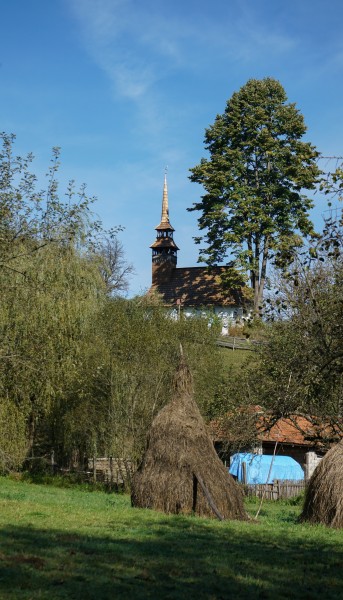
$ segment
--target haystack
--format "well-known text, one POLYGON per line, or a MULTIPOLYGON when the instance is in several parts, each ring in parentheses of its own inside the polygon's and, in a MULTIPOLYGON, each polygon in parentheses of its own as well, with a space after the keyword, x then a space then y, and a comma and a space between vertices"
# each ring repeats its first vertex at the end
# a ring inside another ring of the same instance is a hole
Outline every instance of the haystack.
POLYGON ((158 510, 168 513, 181 513, 223 519, 235 519, 246 520, 247 516, 244 510, 241 490, 218 457, 199 410, 193 397, 192 380, 188 367, 182 359, 174 381, 173 400, 161 410, 154 420, 149 434, 147 448, 140 467, 133 477, 131 498, 133 506, 158 510))
POLYGON ((316 468, 309 482, 306 493, 304 507, 301 517, 301 521, 308 521, 314 523, 321 523, 332 527, 343 528, 343 439, 328 451, 316 468))

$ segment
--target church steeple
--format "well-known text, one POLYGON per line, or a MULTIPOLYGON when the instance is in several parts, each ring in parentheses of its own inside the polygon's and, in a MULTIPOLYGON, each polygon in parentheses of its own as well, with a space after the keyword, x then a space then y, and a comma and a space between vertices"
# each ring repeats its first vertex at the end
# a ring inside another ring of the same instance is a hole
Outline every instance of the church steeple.
POLYGON ((164 180, 163 195, 162 202, 162 206, 161 223, 165 222, 169 222, 169 213, 168 198, 167 177, 166 173, 165 172, 164 180))
POLYGON ((156 228, 157 234, 155 242, 150 246, 152 249, 152 283, 157 285, 169 281, 176 266, 177 262, 177 250, 179 249, 176 245, 173 239, 173 235, 174 229, 170 223, 169 218, 168 193, 167 180, 166 174, 165 173, 164 181, 162 203, 161 222, 156 228))

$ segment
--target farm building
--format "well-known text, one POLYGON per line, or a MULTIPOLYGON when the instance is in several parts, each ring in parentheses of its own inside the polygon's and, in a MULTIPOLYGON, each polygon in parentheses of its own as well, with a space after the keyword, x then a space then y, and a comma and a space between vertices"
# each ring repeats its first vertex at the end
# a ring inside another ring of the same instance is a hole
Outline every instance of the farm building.
POLYGON ((266 428, 264 430, 262 424, 260 434, 259 432, 260 446, 263 454, 268 455, 273 454, 276 441, 278 445, 276 453, 280 456, 290 456, 300 464, 304 471, 306 478, 310 477, 314 469, 318 463, 323 453, 318 448, 312 439, 314 435, 314 429, 312 423, 304 417, 296 416, 295 417, 283 418, 279 419, 270 429, 266 428))
POLYGON ((161 221, 155 229, 157 233, 156 238, 151 246, 152 250, 152 283, 149 293, 157 293, 165 305, 171 308, 177 319, 178 311, 182 309, 184 316, 190 316, 195 313, 200 313, 205 309, 210 309, 222 321, 222 333, 227 334, 231 323, 241 322, 247 314, 242 293, 240 289, 227 291, 223 291, 222 278, 229 267, 222 266, 209 267, 177 267, 177 253, 179 249, 173 238, 174 231, 169 218, 169 205, 167 180, 165 175, 163 190, 161 221))
MULTIPOLYGON (((250 408, 256 430, 253 453, 264 455, 273 455, 276 446, 276 455, 291 457, 302 467, 306 480, 310 477, 325 452, 317 440, 318 435, 323 427, 314 426, 312 422, 304 417, 298 416, 291 416, 287 418, 281 418, 274 422, 262 411, 261 407, 255 406, 250 408)), ((217 451, 228 463, 230 459, 230 453, 227 449, 231 446, 235 439, 230 439, 230 431, 228 426, 222 426, 222 421, 218 420, 210 423, 211 434, 217 451)), ((251 451, 252 447, 245 447, 243 451, 251 451)))

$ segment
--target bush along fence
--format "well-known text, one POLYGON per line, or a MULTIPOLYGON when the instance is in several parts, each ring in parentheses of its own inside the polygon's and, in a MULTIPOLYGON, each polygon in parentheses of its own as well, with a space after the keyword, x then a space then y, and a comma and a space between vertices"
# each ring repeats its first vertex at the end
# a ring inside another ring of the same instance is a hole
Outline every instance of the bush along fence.
POLYGON ((93 484, 99 483, 104 484, 110 488, 117 489, 129 488, 131 483, 131 478, 136 468, 136 464, 130 459, 114 457, 100 457, 94 456, 89 458, 85 457, 82 461, 72 461, 69 467, 60 466, 55 461, 55 454, 53 450, 44 456, 28 457, 23 468, 33 474, 40 475, 48 474, 55 475, 59 475, 79 482, 83 482, 93 484))
POLYGON ((256 349, 260 342, 254 340, 250 340, 246 338, 226 335, 226 336, 221 338, 217 340, 217 346, 228 348, 234 350, 243 350, 252 351, 256 349))
POLYGON ((307 484, 304 480, 298 481, 276 480, 272 483, 264 484, 242 484, 244 495, 250 497, 254 496, 260 498, 264 497, 265 500, 271 500, 288 499, 299 495, 303 493, 307 484))

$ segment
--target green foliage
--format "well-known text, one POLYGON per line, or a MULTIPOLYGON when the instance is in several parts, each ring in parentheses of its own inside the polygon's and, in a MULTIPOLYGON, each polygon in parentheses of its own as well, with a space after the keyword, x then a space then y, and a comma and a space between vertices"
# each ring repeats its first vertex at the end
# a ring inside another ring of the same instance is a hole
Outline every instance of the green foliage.
POLYGON ((343 358, 341 344, 343 333, 342 307, 343 303, 343 271, 342 260, 332 262, 318 263, 310 270, 302 270, 298 266, 296 282, 290 280, 278 302, 287 309, 290 314, 287 319, 282 319, 270 326, 268 344, 263 347, 261 355, 264 384, 271 389, 265 391, 265 396, 269 396, 268 404, 280 413, 298 412, 335 421, 339 424, 342 414, 343 358))
MULTIPOLYGON (((44 456, 59 441, 67 398, 75 384, 85 352, 85 332, 105 300, 107 289, 101 268, 102 259, 97 238, 105 236, 100 224, 92 219, 89 209, 93 200, 87 197, 84 186, 76 193, 73 181, 68 186, 65 201, 61 201, 56 176, 59 164, 59 151, 54 148, 51 167, 48 173, 48 185, 45 191, 37 190, 37 178, 29 171, 33 158, 32 154, 22 159, 14 154, 14 136, 2 134, 2 148, 0 152, 0 284, 1 288, 0 321, 1 340, 0 351, 0 395, 3 435, 0 436, 0 455, 5 457, 0 465, 1 469, 18 468, 26 452, 44 456)), ((113 240, 115 232, 109 233, 113 240)))
POLYGON ((316 163, 317 151, 310 143, 301 141, 306 129, 303 117, 293 103, 287 103, 286 93, 279 82, 271 78, 260 80, 250 79, 227 103, 224 114, 217 116, 213 125, 205 131, 205 146, 211 158, 201 160, 200 164, 191 169, 191 180, 201 184, 206 192, 202 199, 188 210, 198 210, 202 213, 198 220, 200 230, 205 232, 196 242, 204 241, 208 245, 200 250, 200 258, 211 265, 226 259, 228 251, 235 257, 237 269, 248 272, 254 295, 254 305, 256 313, 262 301, 268 260, 277 259, 279 263, 289 260, 289 251, 301 243, 296 231, 306 236, 314 231, 308 215, 309 210, 313 205, 311 200, 302 194, 303 189, 313 189, 320 173, 316 163))
MULTIPOLYGON (((3 333, 0 366, 0 390, 4 397, 9 397, 20 413, 26 435, 26 449, 37 456, 49 455, 53 447, 57 463, 82 462, 84 456, 101 455, 123 456, 138 459, 145 444, 147 431, 158 410, 170 399, 175 369, 178 362, 181 342, 194 374, 196 395, 205 413, 208 400, 220 377, 220 352, 215 345, 216 327, 209 328, 208 319, 204 318, 173 321, 163 307, 144 298, 129 300, 110 298, 95 262, 77 251, 74 246, 52 244, 20 259, 27 275, 23 282, 21 273, 9 274, 8 270, 0 271, 3 295, 0 311, 0 325, 3 333)), ((12 442, 17 434, 13 431, 12 442)))
POLYGON ((304 492, 290 498, 284 500, 284 503, 289 505, 292 506, 300 506, 302 509, 304 502, 305 493, 304 492))
POLYGON ((215 343, 218 330, 211 317, 174 320, 154 298, 121 299, 118 295, 124 290, 131 267, 126 265, 122 247, 115 236, 116 230, 106 233, 90 213, 91 200, 86 196, 84 185, 77 194, 73 181, 68 185, 65 203, 61 201, 57 178, 59 151, 54 149, 46 191, 37 191, 37 179, 30 171, 33 157, 19 158, 13 153, 14 136, 3 135, 0 156, 0 280, 1 292, 0 315, 0 470, 4 471, 20 467, 28 454, 30 460, 26 463, 37 474, 49 466, 52 449, 58 466, 79 467, 88 456, 110 455, 138 460, 146 443, 146 435, 152 420, 162 406, 171 399, 174 373, 179 360, 181 343, 193 373, 196 398, 206 418, 213 413, 213 398, 226 386, 220 351, 215 343))
POLYGON ((115 299, 108 301, 103 310, 92 323, 89 332, 88 354, 85 358, 76 393, 68 400, 68 412, 65 418, 65 430, 69 445, 77 445, 89 455, 95 451, 99 454, 139 458, 145 445, 147 432, 154 417, 160 409, 171 397, 175 370, 179 360, 181 343, 194 375, 196 398, 205 413, 207 399, 217 382, 220 369, 220 352, 215 345, 216 331, 208 327, 208 320, 204 318, 175 321, 169 317, 163 307, 143 297, 130 300, 115 299))
MULTIPOLYGON (((41 485, 63 489, 71 489, 86 492, 104 492, 108 493, 113 492, 110 485, 106 483, 93 481, 89 482, 85 481, 84 474, 76 472, 66 472, 62 474, 53 474, 48 472, 46 468, 40 472, 34 472, 33 470, 7 475, 11 478, 14 474, 18 481, 37 485, 41 485)), ((122 493, 122 491, 116 491, 116 493, 122 493)))
POLYGON ((5 473, 20 468, 26 456, 28 448, 26 433, 26 425, 24 416, 15 404, 7 398, 0 398, 0 438, 1 442, 0 447, 0 473, 5 473))
POLYGON ((221 289, 223 295, 231 296, 233 290, 239 290, 242 303, 251 306, 254 297, 253 290, 247 286, 248 277, 241 271, 237 269, 231 265, 227 265, 226 269, 221 274, 219 277, 221 289))
MULTIPOLYGON (((0 268, 15 272, 18 268, 17 260, 27 255, 31 254, 53 242, 62 242, 86 239, 98 228, 99 224, 88 219, 89 207, 95 199, 87 197, 85 184, 76 190, 74 181, 70 181, 67 188, 64 202, 60 198, 59 186, 57 178, 60 152, 58 147, 53 148, 51 164, 47 174, 48 183, 46 189, 37 189, 38 184, 37 177, 29 170, 34 158, 31 153, 24 157, 16 156, 14 150, 15 136, 10 134, 2 133, 0 137, 2 144, 0 152, 0 268)), ((24 276, 26 271, 19 271, 24 276)))
POLYGON ((88 260, 79 256, 71 246, 49 245, 21 258, 21 266, 28 275, 23 282, 21 273, 12 274, 8 270, 0 271, 0 279, 3 291, 0 309, 0 322, 2 333, 2 352, 0 363, 0 388, 3 394, 10 398, 18 408, 27 425, 28 445, 32 451, 38 445, 40 454, 53 446, 55 433, 62 414, 67 390, 72 386, 84 351, 83 338, 85 329, 101 304, 101 293, 102 285, 99 273, 88 260))
POLYGON ((314 239, 307 251, 297 255, 287 273, 281 272, 274 293, 267 299, 269 323, 265 325, 263 342, 260 346, 256 362, 246 371, 247 389, 254 404, 260 404, 271 412, 275 418, 297 414, 304 415, 314 424, 314 439, 326 445, 340 438, 343 432, 342 423, 343 357, 342 349, 343 329, 343 287, 342 232, 339 218, 335 221, 328 221, 322 234, 314 239))
POLYGON ((334 199, 343 200, 343 162, 336 167, 334 172, 330 172, 325 175, 321 180, 320 185, 320 189, 328 198, 328 205, 332 207, 332 202, 334 199))

